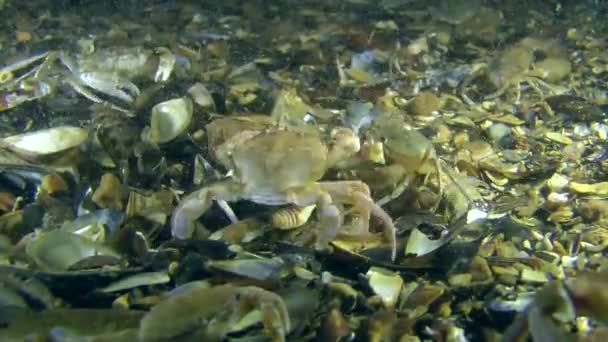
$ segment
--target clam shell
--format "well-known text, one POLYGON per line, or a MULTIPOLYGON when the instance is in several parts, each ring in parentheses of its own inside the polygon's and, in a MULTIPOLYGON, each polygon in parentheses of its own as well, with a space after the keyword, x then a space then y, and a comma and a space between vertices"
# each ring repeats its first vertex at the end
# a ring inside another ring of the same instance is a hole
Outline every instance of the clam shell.
POLYGON ((168 143, 186 131, 192 121, 193 109, 192 99, 186 98, 178 98, 159 103, 152 108, 149 137, 152 142, 159 144, 168 143))

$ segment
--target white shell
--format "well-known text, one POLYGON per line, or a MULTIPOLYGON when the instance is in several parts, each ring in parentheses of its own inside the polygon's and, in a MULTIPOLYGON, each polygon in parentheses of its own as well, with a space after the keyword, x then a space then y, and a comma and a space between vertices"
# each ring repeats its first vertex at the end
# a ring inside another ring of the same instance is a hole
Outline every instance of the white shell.
POLYGON ((569 194, 567 193, 561 193, 551 192, 547 197, 547 201, 552 203, 550 204, 561 205, 568 203, 570 199, 569 198, 569 194))
POLYGON ((81 144, 88 138, 88 130, 83 128, 68 126, 59 126, 53 128, 45 129, 12 136, 0 140, 0 145, 20 154, 31 156, 42 156, 49 155, 68 150, 81 144))
POLYGON ((168 48, 164 47, 158 47, 155 51, 159 56, 159 63, 154 78, 155 82, 164 82, 168 80, 172 73, 176 62, 176 57, 168 48))
POLYGON ((168 143, 177 137, 185 131, 192 121, 193 107, 192 101, 188 98, 178 98, 159 103, 152 108, 149 136, 150 140, 158 144, 168 143))

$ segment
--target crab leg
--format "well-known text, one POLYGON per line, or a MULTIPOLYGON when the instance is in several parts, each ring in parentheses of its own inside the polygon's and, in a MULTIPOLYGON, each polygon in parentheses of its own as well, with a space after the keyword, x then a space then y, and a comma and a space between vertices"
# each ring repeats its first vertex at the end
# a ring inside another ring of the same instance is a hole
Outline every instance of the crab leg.
POLYGON ((172 235, 177 238, 182 239, 186 239, 191 238, 195 230, 195 222, 201 216, 210 208, 214 200, 229 201, 234 201, 238 199, 241 192, 238 184, 230 182, 223 182, 211 185, 194 192, 182 199, 172 214, 171 223, 172 235))
POLYGON ((364 183, 360 181, 339 181, 337 182, 324 182, 320 183, 321 188, 328 192, 336 202, 352 204, 355 212, 359 218, 359 234, 364 235, 369 234, 369 222, 370 214, 378 217, 384 224, 384 232, 387 239, 391 245, 391 257, 393 261, 396 257, 396 231, 392 220, 388 214, 379 206, 374 202, 370 195, 369 187, 364 183))
POLYGON ((343 216, 340 210, 332 202, 332 198, 328 193, 324 193, 319 196, 317 207, 321 230, 316 242, 316 249, 322 250, 327 248, 330 241, 334 239, 337 235, 339 230, 343 224, 343 216))

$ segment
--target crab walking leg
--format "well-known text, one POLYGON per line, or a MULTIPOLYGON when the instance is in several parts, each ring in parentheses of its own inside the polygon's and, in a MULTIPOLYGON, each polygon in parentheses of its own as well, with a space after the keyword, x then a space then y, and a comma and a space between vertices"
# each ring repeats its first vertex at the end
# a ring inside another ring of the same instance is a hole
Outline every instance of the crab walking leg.
POLYGON ((353 213, 357 221, 355 225, 357 229, 357 233, 362 236, 369 234, 369 221, 371 213, 371 209, 367 204, 360 201, 353 195, 356 193, 360 193, 369 198, 371 194, 369 188, 366 184, 360 181, 339 181, 335 182, 325 182, 319 183, 323 190, 327 191, 331 196, 335 202, 353 205, 353 213))
POLYGON ((403 180, 398 184, 392 192, 392 193, 385 196, 377 201, 378 206, 383 206, 395 199, 405 192, 405 191, 409 186, 415 177, 417 175, 413 174, 409 174, 405 176, 404 176, 403 180))
POLYGON ((318 197, 317 209, 321 230, 316 242, 316 249, 320 250, 327 249, 330 241, 332 241, 337 235, 339 230, 343 224, 343 216, 340 210, 333 204, 331 196, 327 193, 323 193, 318 197))
POLYGON ((272 336, 272 340, 278 342, 285 341, 285 336, 291 331, 291 324, 288 311, 283 298, 272 292, 253 286, 239 287, 227 284, 209 288, 205 287, 192 287, 162 301, 153 307, 144 317, 140 323, 138 334, 140 341, 180 340, 186 337, 199 337, 198 340, 213 341, 224 340, 234 326, 248 313, 256 309, 262 311, 262 319, 265 329, 272 336))
POLYGON ((222 199, 216 199, 216 202, 218 205, 223 211, 225 213, 232 223, 235 223, 239 221, 238 217, 236 215, 232 209, 226 201, 222 199))
POLYGON ((396 229, 394 225, 393 221, 389 215, 368 196, 361 193, 355 193, 354 195, 361 204, 365 204, 371 209, 371 213, 378 218, 383 221, 384 225, 384 232, 385 236, 391 245, 391 260, 395 261, 396 257, 396 229))
POLYGON ((194 192, 183 198, 175 209, 172 215, 171 222, 172 235, 180 239, 186 239, 192 237, 195 229, 195 221, 209 209, 214 200, 229 201, 233 201, 239 199, 240 190, 236 184, 228 182, 224 182, 211 185, 194 192))
POLYGON ((391 259, 395 261, 396 255, 396 231, 392 218, 383 209, 374 202, 370 195, 369 187, 364 183, 360 181, 339 181, 337 182, 326 182, 320 183, 323 189, 330 193, 332 197, 336 202, 352 204, 355 212, 359 218, 359 233, 364 236, 369 232, 369 220, 370 214, 379 218, 384 223, 384 232, 387 239, 391 245, 391 259))
POLYGON ((280 296, 268 291, 253 287, 247 287, 248 290, 253 299, 260 303, 262 314, 263 323, 266 330, 272 338, 272 341, 282 342, 285 341, 285 336, 291 331, 291 324, 289 314, 286 305, 280 296))
POLYGON ((86 85, 103 93, 110 96, 115 97, 129 103, 135 100, 133 96, 138 96, 140 92, 139 88, 136 85, 129 81, 121 78, 115 75, 98 72, 81 72, 78 76, 81 81, 86 85))

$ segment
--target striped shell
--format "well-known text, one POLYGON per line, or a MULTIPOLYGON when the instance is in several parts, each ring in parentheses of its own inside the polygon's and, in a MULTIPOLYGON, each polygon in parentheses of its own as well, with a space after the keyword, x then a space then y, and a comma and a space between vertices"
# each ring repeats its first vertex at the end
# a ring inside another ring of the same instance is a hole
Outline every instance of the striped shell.
POLYGON ((271 217, 271 223, 274 228, 285 230, 293 229, 301 226, 305 224, 308 220, 316 206, 317 205, 313 204, 308 206, 302 207, 288 207, 279 209, 274 212, 271 217))

